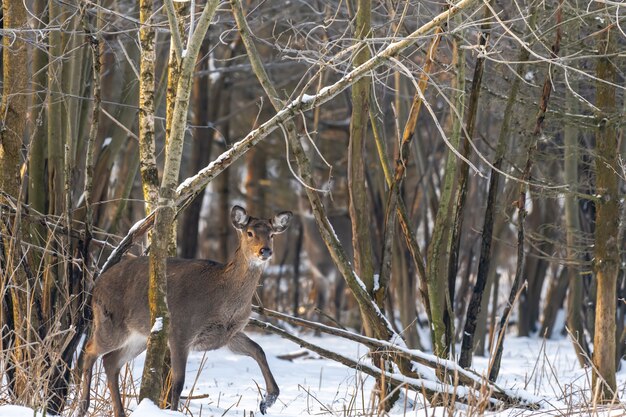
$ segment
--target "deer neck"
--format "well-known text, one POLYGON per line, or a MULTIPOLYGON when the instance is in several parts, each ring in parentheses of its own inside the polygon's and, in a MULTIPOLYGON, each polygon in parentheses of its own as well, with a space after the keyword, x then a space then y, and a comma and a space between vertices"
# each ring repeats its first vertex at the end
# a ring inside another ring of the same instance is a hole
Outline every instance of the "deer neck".
POLYGON ((226 269, 229 273, 232 284, 241 288, 248 288, 252 294, 257 286, 261 275, 267 263, 267 262, 250 262, 243 253, 239 246, 231 258, 226 267, 226 269))

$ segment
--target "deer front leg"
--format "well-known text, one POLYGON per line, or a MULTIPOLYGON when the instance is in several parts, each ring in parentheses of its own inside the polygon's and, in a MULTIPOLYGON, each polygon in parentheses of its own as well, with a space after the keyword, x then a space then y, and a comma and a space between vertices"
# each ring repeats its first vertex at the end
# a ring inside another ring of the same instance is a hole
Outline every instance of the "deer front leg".
POLYGON ((172 375, 171 398, 171 410, 177 411, 178 409, 181 393, 184 387, 185 375, 187 359, 189 351, 186 347, 178 346, 170 341, 170 347, 171 359, 172 375))
POLYGON ((262 372, 266 385, 266 393, 260 405, 260 410, 262 414, 265 414, 268 408, 272 406, 276 400, 279 394, 279 388, 271 372, 263 349, 242 332, 235 334, 228 344, 229 349, 235 353, 245 355, 253 358, 258 364, 262 372))

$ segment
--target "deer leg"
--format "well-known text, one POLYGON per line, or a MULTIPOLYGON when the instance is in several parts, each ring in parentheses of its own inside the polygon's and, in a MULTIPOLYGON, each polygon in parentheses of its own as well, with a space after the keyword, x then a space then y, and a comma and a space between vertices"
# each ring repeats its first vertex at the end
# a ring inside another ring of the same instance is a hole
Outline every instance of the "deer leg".
POLYGON ((122 359, 124 351, 122 348, 108 353, 103 356, 103 363, 107 377, 107 382, 113 401, 114 413, 115 417, 125 417, 125 414, 120 392, 119 383, 119 378, 121 366, 126 362, 122 359))
POLYGON ((266 393, 260 405, 260 410, 262 414, 265 414, 268 408, 272 406, 276 400, 279 394, 279 388, 272 374, 266 359, 265 353, 261 347, 242 332, 239 332, 234 335, 228 344, 229 349, 235 353, 245 355, 253 358, 258 364, 262 372, 266 385, 266 393))
POLYGON ((175 346, 170 339, 171 366, 172 374, 171 399, 171 410, 177 411, 179 405, 181 393, 184 386, 186 366, 188 354, 188 349, 180 346, 175 346))
POLYGON ((76 416, 79 417, 83 417, 86 413, 89 407, 90 399, 90 390, 93 371, 93 366, 99 355, 97 353, 93 341, 89 341, 86 346, 83 367, 81 387, 81 396, 79 402, 79 407, 76 416))

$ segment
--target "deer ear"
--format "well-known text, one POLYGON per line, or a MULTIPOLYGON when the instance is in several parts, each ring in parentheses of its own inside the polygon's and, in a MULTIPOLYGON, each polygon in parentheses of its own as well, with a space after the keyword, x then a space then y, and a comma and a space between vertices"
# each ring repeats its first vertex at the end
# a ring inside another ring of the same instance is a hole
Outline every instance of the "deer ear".
POLYGON ((249 217, 245 209, 235 204, 231 211, 231 219, 233 226, 237 229, 243 229, 247 225, 249 221, 249 217))
POLYGON ((271 223, 274 233, 283 233, 288 227, 293 216, 292 212, 288 211, 276 214, 271 220, 271 223))

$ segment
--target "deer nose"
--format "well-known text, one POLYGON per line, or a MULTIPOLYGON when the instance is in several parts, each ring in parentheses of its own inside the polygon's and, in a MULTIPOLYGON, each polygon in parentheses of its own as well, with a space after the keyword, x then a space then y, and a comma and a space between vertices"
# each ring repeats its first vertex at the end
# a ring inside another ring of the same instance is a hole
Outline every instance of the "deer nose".
POLYGON ((265 260, 269 259, 272 255, 272 251, 271 249, 267 247, 262 247, 264 248, 261 248, 259 253, 262 259, 263 258, 265 260))

